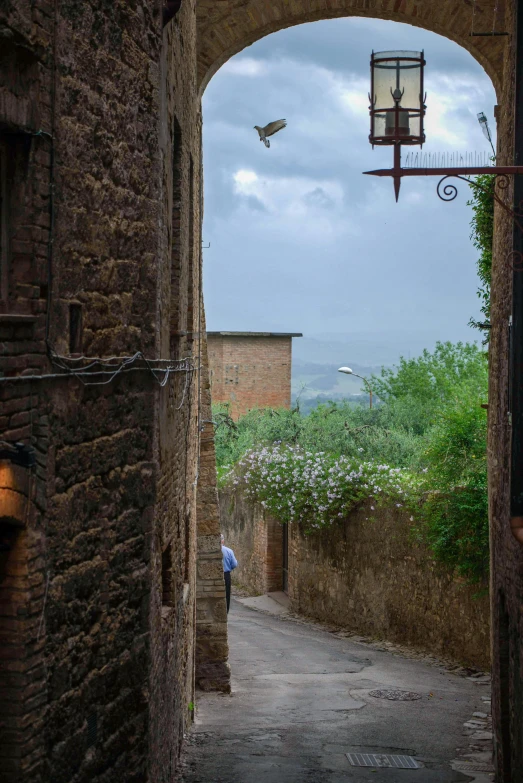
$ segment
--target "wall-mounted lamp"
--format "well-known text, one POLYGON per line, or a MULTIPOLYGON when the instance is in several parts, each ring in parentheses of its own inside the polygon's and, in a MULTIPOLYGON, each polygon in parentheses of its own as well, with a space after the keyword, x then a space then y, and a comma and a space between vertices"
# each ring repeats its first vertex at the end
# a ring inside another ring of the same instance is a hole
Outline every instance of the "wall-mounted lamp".
MULTIPOLYGON (((523 174, 523 166, 485 166, 429 167, 401 167, 401 147, 405 145, 421 145, 425 142, 424 123, 425 112, 424 73, 425 61, 423 52, 389 51, 371 54, 371 77, 370 110, 371 128, 369 139, 372 145, 394 145, 394 165, 392 169, 383 169, 365 172, 370 175, 393 178, 396 202, 399 196, 401 179, 406 176, 441 176, 437 189, 438 196, 445 201, 451 201, 458 195, 455 185, 443 184, 450 176, 461 179, 479 189, 486 187, 480 182, 468 179, 468 176, 487 174, 499 178, 498 183, 503 190, 509 185, 508 176, 514 174, 523 174)), ((514 210, 501 199, 495 190, 488 192, 513 219, 521 217, 514 214, 514 210)), ((486 116, 481 111, 477 116, 482 130, 492 145, 492 140, 486 116)))
POLYGON ((0 460, 6 460, 12 463, 25 468, 33 468, 36 464, 36 454, 34 448, 31 446, 17 442, 15 443, 8 443, 4 441, 0 443, 0 460))
MULTIPOLYGON (((396 169, 400 166, 402 145, 423 145, 425 138, 423 122, 425 113, 424 74, 425 61, 423 52, 397 51, 371 53, 371 91, 369 95, 371 126, 369 138, 372 145, 394 145, 394 163, 396 169)), ((399 180, 394 179, 396 196, 399 192, 399 180)))

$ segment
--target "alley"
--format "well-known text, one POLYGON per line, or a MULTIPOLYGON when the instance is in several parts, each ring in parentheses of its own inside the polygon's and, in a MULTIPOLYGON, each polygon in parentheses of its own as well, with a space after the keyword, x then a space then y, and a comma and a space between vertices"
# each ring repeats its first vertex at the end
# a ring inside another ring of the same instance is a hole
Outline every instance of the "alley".
POLYGON ((491 778, 485 771, 467 774, 451 768, 451 761, 471 752, 475 769, 487 767, 488 747, 481 744, 481 720, 465 729, 463 725, 477 713, 488 713, 489 686, 455 674, 429 662, 406 658, 365 643, 344 638, 311 625, 256 611, 233 599, 229 619, 232 695, 199 694, 195 724, 189 735, 184 760, 184 783, 343 783, 350 781, 385 781, 389 783, 457 783, 464 780, 485 783, 491 778), (419 769, 395 769, 351 766, 346 753, 406 754, 415 758, 419 769), (409 692, 412 700, 380 698, 386 692, 409 692))

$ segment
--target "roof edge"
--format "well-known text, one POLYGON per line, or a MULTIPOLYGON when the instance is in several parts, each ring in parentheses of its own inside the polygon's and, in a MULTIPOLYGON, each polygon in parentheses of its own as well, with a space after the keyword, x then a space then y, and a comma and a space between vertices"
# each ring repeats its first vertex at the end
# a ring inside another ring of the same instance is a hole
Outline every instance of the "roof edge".
POLYGON ((259 332, 237 331, 206 331, 207 336, 220 336, 243 337, 258 337, 262 338, 283 337, 302 337, 303 333, 291 333, 269 332, 259 332))

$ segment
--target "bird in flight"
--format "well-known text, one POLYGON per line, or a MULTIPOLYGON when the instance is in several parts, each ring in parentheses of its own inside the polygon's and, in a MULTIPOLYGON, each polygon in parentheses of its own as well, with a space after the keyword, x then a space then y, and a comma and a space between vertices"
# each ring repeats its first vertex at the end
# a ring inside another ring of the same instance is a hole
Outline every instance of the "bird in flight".
POLYGON ((267 137, 272 135, 284 128, 285 128, 287 123, 285 119, 279 119, 281 120, 274 121, 268 124, 264 127, 254 126, 254 127, 258 132, 260 139, 265 145, 268 149, 270 147, 270 143, 267 137))

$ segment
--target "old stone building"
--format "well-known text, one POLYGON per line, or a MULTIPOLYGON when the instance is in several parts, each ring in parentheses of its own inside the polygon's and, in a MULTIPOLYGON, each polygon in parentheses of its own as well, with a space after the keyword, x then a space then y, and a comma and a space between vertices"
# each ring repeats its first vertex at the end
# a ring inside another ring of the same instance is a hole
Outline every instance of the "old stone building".
MULTIPOLYGON (((4 0, 0 7, 0 441, 0 761, 5 781, 64 783, 87 781, 173 781, 183 730, 190 719, 195 680, 201 687, 228 689, 227 643, 202 296, 200 227, 202 202, 200 98, 210 78, 229 57, 266 34, 300 23, 355 14, 410 23, 446 36, 467 49, 484 66, 498 93, 498 162, 513 164, 516 0, 167 0, 4 0), (499 35, 470 35, 473 6, 477 32, 489 33, 494 14, 499 35)), ((511 532, 509 516, 508 324, 513 280, 505 259, 512 246, 512 222, 498 209, 493 277, 489 456, 491 483, 494 712, 498 782, 520 781, 523 768, 523 684, 522 635, 523 553, 511 532)))
POLYGON ((226 619, 209 409, 209 386, 205 369, 204 317, 201 296, 201 121, 196 82, 196 3, 133 2, 9 0, 0 8, 0 181, 1 185, 0 326, 0 537, 0 775, 6 783, 17 781, 173 781, 184 730, 191 718, 195 681, 205 688, 228 689, 226 619))
POLYGON ((213 402, 227 404, 232 418, 236 420, 240 416, 252 409, 268 407, 290 409, 291 398, 292 338, 301 337, 301 333, 239 332, 225 332, 207 332, 211 393, 213 402))

